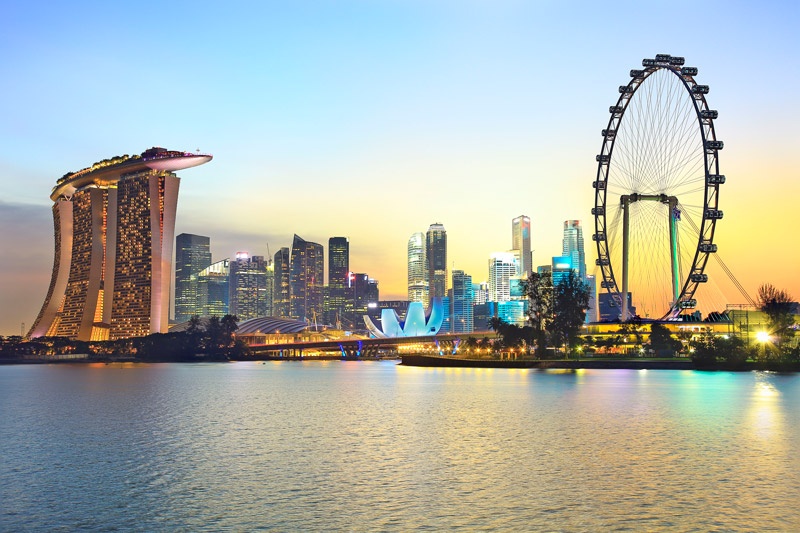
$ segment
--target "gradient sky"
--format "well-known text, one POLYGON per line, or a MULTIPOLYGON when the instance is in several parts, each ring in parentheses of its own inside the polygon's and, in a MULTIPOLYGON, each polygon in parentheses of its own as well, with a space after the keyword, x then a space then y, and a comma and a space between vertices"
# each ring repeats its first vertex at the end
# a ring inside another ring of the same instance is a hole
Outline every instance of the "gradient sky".
MULTIPOLYGON (((448 230, 449 266, 466 270, 476 281, 485 280, 489 253, 511 248, 511 219, 523 213, 531 217, 535 266, 560 253, 563 220, 583 220, 588 264, 593 265, 591 207, 601 131, 630 69, 658 53, 680 55, 699 69, 698 82, 710 85, 709 104, 720 112, 716 135, 726 143, 719 160, 728 179, 719 198, 725 217, 716 229, 721 257, 753 297, 759 285, 768 281, 800 298, 800 248, 797 237, 800 68, 800 7, 794 2, 641 2, 393 1, 316 2, 4 2, 0 11, 0 172, 4 192, 0 204, 0 335, 16 334, 33 322, 47 291, 52 267, 53 241, 49 193, 58 177, 114 155, 139 153, 152 146, 213 153, 212 163, 183 171, 176 230, 210 236, 215 261, 241 250, 262 255, 290 245, 293 233, 326 246, 329 236, 349 236, 352 269, 379 279, 382 299, 406 298, 406 245, 409 235, 439 221, 448 230)), ((709 271, 725 301, 745 301, 717 269, 709 271)))

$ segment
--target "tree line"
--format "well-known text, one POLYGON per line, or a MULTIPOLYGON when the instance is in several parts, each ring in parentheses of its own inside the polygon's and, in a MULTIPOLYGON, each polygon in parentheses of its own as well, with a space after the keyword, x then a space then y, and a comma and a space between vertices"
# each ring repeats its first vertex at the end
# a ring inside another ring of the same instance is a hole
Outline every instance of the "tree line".
POLYGON ((27 341, 20 336, 5 337, 0 344, 0 357, 11 358, 23 355, 41 356, 69 354, 85 354, 91 358, 102 359, 117 357, 127 357, 143 361, 186 361, 209 360, 217 361, 243 358, 249 354, 249 347, 234 335, 238 328, 236 315, 226 315, 221 317, 215 316, 202 320, 197 316, 191 317, 186 331, 150 334, 146 336, 109 341, 84 341, 74 340, 63 337, 40 337, 27 341))
POLYGON ((698 368, 717 368, 722 367, 732 369, 759 368, 778 370, 800 370, 800 345, 794 337, 798 326, 795 322, 798 304, 789 293, 770 284, 763 284, 758 288, 757 307, 766 316, 768 329, 761 338, 757 338, 755 344, 736 336, 723 337, 711 335, 709 331, 693 344, 692 357, 698 368))
POLYGON ((590 296, 589 286, 580 277, 577 272, 571 270, 555 283, 551 272, 532 272, 525 283, 524 289, 529 302, 528 316, 525 326, 510 324, 496 316, 489 319, 489 327, 500 335, 502 345, 509 347, 525 346, 541 358, 549 354, 549 347, 553 347, 557 350, 563 347, 568 354, 577 344, 578 334, 584 322, 590 296))
POLYGON ((753 345, 737 336, 715 336, 709 329, 698 336, 688 331, 675 335, 665 326, 656 322, 650 323, 648 333, 639 317, 634 317, 620 324, 617 332, 604 338, 582 337, 579 334, 584 323, 590 295, 589 286, 572 270, 555 282, 551 273, 531 273, 525 283, 525 293, 529 301, 529 309, 525 326, 511 324, 496 316, 490 318, 488 326, 498 334, 500 347, 525 349, 540 358, 555 357, 562 351, 567 356, 577 351, 615 348, 623 344, 632 344, 642 353, 659 356, 673 356, 681 352, 692 357, 699 368, 723 365, 729 367, 742 367, 746 364, 755 363, 772 367, 800 365, 800 347, 794 338, 797 327, 795 323, 796 303, 790 294, 769 284, 762 285, 758 291, 757 309, 765 314, 769 328, 768 339, 753 345), (644 342, 644 334, 648 334, 648 342, 644 342))

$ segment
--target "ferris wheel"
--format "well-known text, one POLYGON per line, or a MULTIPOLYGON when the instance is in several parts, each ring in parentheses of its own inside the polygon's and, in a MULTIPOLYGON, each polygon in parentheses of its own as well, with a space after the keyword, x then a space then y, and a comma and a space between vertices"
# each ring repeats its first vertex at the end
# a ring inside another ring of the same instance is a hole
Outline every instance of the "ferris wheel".
POLYGON ((620 320, 625 321, 635 316, 668 319, 696 306, 695 293, 699 285, 709 280, 704 272, 709 256, 718 250, 713 241, 716 224, 724 216, 718 205, 719 189, 726 179, 719 172, 718 154, 724 142, 717 140, 714 125, 718 113, 707 106, 708 85, 696 84, 697 67, 684 67, 684 58, 659 53, 655 58, 642 60, 643 69, 630 70, 631 81, 619 87, 618 102, 609 109, 611 115, 606 128, 602 130, 602 148, 596 158, 598 165, 592 213, 595 221, 596 264, 602 273, 601 290, 607 291, 620 310, 620 320))

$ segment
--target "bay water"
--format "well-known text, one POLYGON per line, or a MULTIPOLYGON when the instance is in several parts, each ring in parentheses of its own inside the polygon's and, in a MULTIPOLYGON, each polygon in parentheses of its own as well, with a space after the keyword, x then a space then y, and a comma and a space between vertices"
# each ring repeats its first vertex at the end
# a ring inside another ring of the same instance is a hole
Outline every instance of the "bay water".
POLYGON ((594 531, 800 531, 800 377, 795 374, 633 370, 575 370, 444 369, 405 367, 394 362, 313 361, 252 363, 11 365, 0 369, 0 531, 248 531, 252 530, 397 531, 421 530, 594 531))

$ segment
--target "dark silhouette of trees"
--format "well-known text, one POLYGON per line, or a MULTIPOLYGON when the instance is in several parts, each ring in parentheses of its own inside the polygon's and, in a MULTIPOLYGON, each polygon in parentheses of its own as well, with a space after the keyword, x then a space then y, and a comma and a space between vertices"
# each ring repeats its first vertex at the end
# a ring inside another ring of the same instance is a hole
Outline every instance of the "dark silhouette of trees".
POLYGON ((584 323, 589 301, 589 288, 576 271, 570 271, 567 276, 553 286, 553 317, 549 327, 554 345, 559 346, 564 343, 571 352, 581 328, 584 323))
POLYGON ((250 354, 249 347, 241 340, 236 338, 237 316, 226 315, 222 317, 211 317, 205 325, 197 316, 191 318, 187 330, 182 332, 157 333, 145 336, 111 341, 97 341, 85 342, 62 337, 41 337, 30 340, 26 340, 21 337, 0 338, 0 357, 8 358, 24 355, 42 356, 68 354, 85 354, 96 359, 105 359, 120 356, 131 357, 145 361, 171 361, 224 360, 245 358, 250 354))
POLYGON ((478 343, 477 339, 473 337, 468 337, 464 342, 464 346, 467 348, 473 348, 477 347, 478 343))
POLYGON ((617 332, 618 333, 617 338, 618 339, 617 346, 621 344, 630 344, 632 341, 637 351, 641 348, 643 341, 643 337, 641 329, 642 324, 640 319, 634 317, 628 321, 621 323, 617 332))
POLYGON ((786 291, 778 289, 770 284, 762 284, 758 290, 758 304, 759 310, 765 313, 767 317, 770 329, 770 335, 774 336, 776 340, 776 344, 780 346, 794 335, 794 330, 790 327, 794 325, 794 318, 793 309, 795 304, 792 297, 786 291))
POLYGON ((192 342, 192 338, 185 332, 174 332, 170 333, 160 333, 152 334, 147 336, 130 339, 137 358, 148 361, 189 361, 194 360, 196 351, 196 345, 192 342))
POLYGON ((739 337, 717 337, 708 332, 700 340, 692 342, 692 359, 697 368, 703 369, 724 368, 735 370, 744 368, 748 359, 754 355, 752 350, 748 349, 739 337))
POLYGON ((508 348, 513 348, 531 345, 533 334, 533 328, 526 326, 521 327, 515 324, 508 323, 498 317, 492 317, 489 321, 489 327, 495 331, 500 336, 500 346, 508 348))
POLYGON ((569 351, 576 345, 581 327, 584 322, 589 300, 589 287, 574 270, 567 275, 554 284, 552 274, 548 272, 542 273, 534 272, 529 275, 525 288, 529 303, 528 315, 532 330, 531 335, 536 348, 537 355, 544 356, 549 342, 556 346, 566 345, 569 351))
POLYGON ((681 349, 682 344, 679 340, 675 338, 667 327, 658 323, 652 323, 650 326, 651 330, 649 338, 649 347, 657 354, 667 354, 671 356, 681 349))
POLYGON ((529 300, 528 320, 531 325, 536 354, 541 357, 545 354, 547 348, 548 334, 553 317, 553 290, 552 277, 549 272, 542 273, 531 272, 525 285, 525 293, 529 300))
POLYGON ((188 320, 188 325, 186 331, 190 336, 199 335, 202 331, 202 321, 198 315, 194 315, 188 320))
POLYGON ((204 353, 214 360, 236 358, 247 355, 248 349, 246 345, 241 341, 236 339, 234 334, 238 328, 237 324, 238 318, 234 315, 226 315, 222 317, 214 316, 209 318, 201 335, 201 342, 199 343, 204 349, 204 353))
POLYGON ((500 318, 501 317, 493 316, 488 320, 488 327, 497 334, 500 335, 502 329, 507 323, 500 318))

